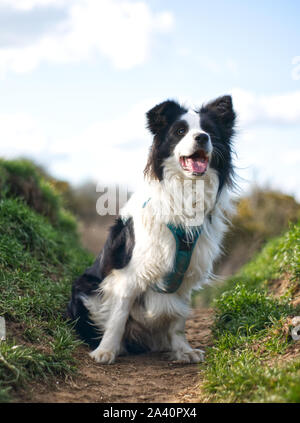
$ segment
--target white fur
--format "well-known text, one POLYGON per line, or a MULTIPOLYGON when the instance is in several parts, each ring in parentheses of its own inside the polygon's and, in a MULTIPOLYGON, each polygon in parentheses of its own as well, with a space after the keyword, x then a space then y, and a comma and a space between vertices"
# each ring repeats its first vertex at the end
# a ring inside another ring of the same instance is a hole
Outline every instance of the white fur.
MULTIPOLYGON (((189 131, 187 133, 177 145, 174 150, 174 154, 175 158, 179 161, 179 156, 189 156, 193 154, 197 148, 194 136, 201 134, 206 134, 210 139, 209 134, 202 129, 199 114, 189 111, 181 117, 181 120, 186 121, 189 127, 189 131)), ((209 141, 209 148, 211 154, 212 148, 211 141, 209 141)))
MULTIPOLYGON (((225 186, 217 200, 218 178, 216 171, 208 167, 206 174, 200 178, 204 184, 203 198, 197 198, 192 206, 199 209, 204 207, 196 225, 203 225, 202 230, 194 249, 189 267, 179 289, 174 294, 163 294, 155 292, 150 287, 152 283, 162 280, 165 274, 172 269, 175 252, 175 239, 166 225, 169 222, 189 228, 187 224, 188 218, 183 214, 177 216, 174 212, 174 206, 178 201, 177 197, 183 183, 189 178, 180 170, 178 162, 178 151, 182 154, 183 149, 193 148, 193 131, 200 131, 199 121, 190 114, 184 118, 188 120, 191 130, 176 147, 173 155, 164 161, 163 181, 145 181, 144 189, 134 194, 122 210, 121 215, 125 221, 129 217, 133 217, 135 244, 131 260, 125 268, 112 271, 101 284, 98 295, 84 299, 85 306, 89 309, 91 318, 103 334, 100 345, 90 354, 98 363, 112 363, 118 355, 125 351, 123 341, 125 332, 134 338, 143 340, 152 351, 171 351, 173 359, 183 362, 198 362, 203 360, 203 351, 192 349, 186 340, 184 332, 185 321, 190 313, 190 300, 192 291, 201 288, 210 278, 214 261, 220 253, 220 246, 226 227, 226 216, 231 210, 228 188, 225 186), (133 324, 126 326, 130 314, 133 324), (142 297, 144 306, 139 303, 142 297), (145 207, 142 205, 149 200, 145 207), (168 210, 168 214, 161 211, 168 210)), ((184 190, 184 201, 188 203, 192 195, 192 184, 189 190, 184 190)))

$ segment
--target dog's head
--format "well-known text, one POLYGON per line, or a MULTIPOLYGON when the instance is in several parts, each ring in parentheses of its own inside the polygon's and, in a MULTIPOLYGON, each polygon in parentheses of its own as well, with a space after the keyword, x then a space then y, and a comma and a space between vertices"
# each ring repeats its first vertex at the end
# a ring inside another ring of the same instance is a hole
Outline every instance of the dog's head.
POLYGON ((156 106, 147 112, 148 127, 154 137, 145 171, 146 176, 160 181, 164 179, 164 172, 166 165, 183 178, 189 179, 202 178, 211 167, 218 172, 220 186, 229 181, 232 173, 231 148, 231 141, 234 131, 235 113, 233 109, 231 96, 226 95, 208 103, 196 111, 188 110, 170 99, 156 106))

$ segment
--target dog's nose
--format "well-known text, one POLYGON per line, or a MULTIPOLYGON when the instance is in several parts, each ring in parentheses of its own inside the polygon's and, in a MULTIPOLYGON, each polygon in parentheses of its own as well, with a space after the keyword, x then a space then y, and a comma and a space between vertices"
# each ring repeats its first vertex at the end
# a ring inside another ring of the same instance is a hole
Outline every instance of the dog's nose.
POLYGON ((205 133, 198 133, 194 135, 194 138, 196 142, 200 145, 204 147, 205 146, 206 146, 209 140, 209 136, 205 133))

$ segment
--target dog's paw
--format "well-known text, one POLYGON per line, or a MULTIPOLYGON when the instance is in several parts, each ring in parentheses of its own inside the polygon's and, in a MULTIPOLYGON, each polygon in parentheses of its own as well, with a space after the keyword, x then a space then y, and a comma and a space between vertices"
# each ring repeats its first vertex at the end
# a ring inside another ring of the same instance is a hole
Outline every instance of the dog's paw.
POLYGON ((97 363, 106 364, 111 364, 115 362, 116 354, 116 352, 99 349, 97 348, 89 354, 91 358, 93 358, 97 363))
POLYGON ((193 349, 189 350, 185 350, 181 351, 180 350, 173 352, 171 358, 174 362, 181 363, 199 363, 204 361, 205 355, 204 351, 203 351, 199 349, 193 349))

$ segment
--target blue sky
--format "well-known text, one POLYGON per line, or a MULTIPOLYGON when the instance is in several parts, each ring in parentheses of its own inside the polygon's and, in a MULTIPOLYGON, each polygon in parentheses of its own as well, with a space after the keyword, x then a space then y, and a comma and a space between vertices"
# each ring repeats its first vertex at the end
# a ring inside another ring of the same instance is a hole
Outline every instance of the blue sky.
POLYGON ((0 155, 7 157, 26 156, 35 158, 57 176, 78 184, 90 178, 103 183, 113 182, 127 184, 132 189, 136 188, 141 178, 151 139, 145 128, 144 114, 153 105, 168 98, 174 98, 194 107, 225 93, 232 94, 235 107, 239 115, 238 133, 236 139, 238 173, 248 181, 241 182, 244 190, 253 182, 272 186, 296 195, 300 200, 300 186, 298 182, 300 159, 300 32, 299 27, 300 3, 293 0, 265 0, 261 1, 235 0, 186 1, 156 0, 141 1, 97 0, 0 0, 0 155))

